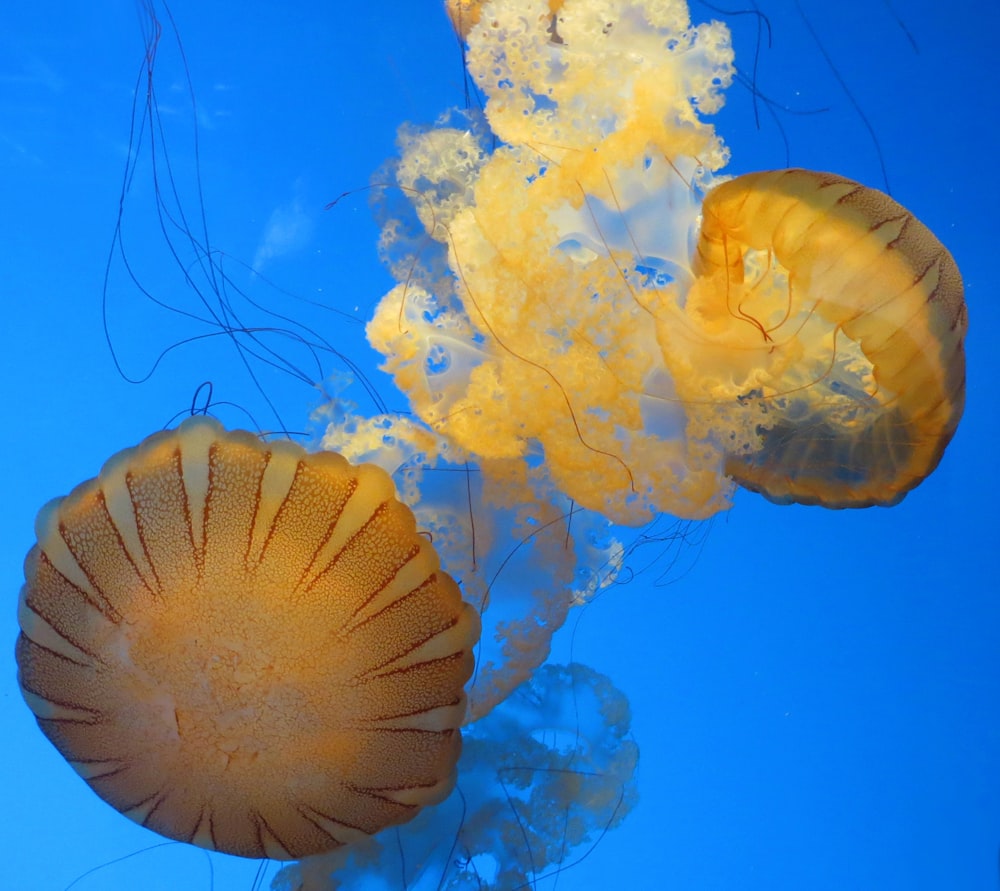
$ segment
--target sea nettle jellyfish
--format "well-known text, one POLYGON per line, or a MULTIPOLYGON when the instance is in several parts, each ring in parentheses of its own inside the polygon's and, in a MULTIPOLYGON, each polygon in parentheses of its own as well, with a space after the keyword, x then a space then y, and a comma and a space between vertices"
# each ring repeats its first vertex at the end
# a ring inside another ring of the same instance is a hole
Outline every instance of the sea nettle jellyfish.
POLYGON ((98 475, 40 510, 19 603, 20 635, 15 648, 21 691, 45 735, 97 794, 127 817, 169 838, 244 857, 302 861, 276 878, 274 888, 319 889, 388 868, 403 848, 413 870, 451 869, 443 831, 470 853, 461 871, 495 873, 500 887, 510 887, 621 821, 634 804, 637 748, 629 738, 628 700, 604 678, 586 666, 546 666, 490 714, 467 727, 463 759, 461 726, 471 720, 465 690, 481 625, 478 613, 462 596, 384 470, 369 464, 354 465, 333 452, 310 453, 287 440, 268 443, 245 431, 227 431, 210 418, 194 417, 110 458, 98 475), (376 832, 417 819, 388 858, 376 832), (463 780, 458 797, 449 798, 460 770, 463 780))
POLYGON ((627 701, 602 677, 581 666, 539 668, 570 609, 612 581, 622 558, 612 524, 641 525, 664 513, 697 520, 728 507, 738 485, 780 502, 849 507, 894 504, 935 469, 962 415, 966 308, 955 261, 929 230, 889 196, 833 174, 783 169, 726 179, 727 150, 708 121, 735 74, 728 30, 719 22, 693 26, 681 0, 454 0, 448 6, 485 108, 452 113, 432 128, 403 127, 398 158, 377 175, 383 256, 399 282, 382 300, 366 330, 414 414, 362 417, 339 404, 319 457, 194 421, 113 459, 99 477, 44 511, 26 569, 18 656, 24 693, 50 738, 96 791, 125 813, 168 835, 251 856, 307 857, 282 871, 274 888, 316 891, 374 880, 396 883, 403 849, 407 886, 520 888, 622 819, 636 800, 627 701), (327 494, 304 483, 334 475, 327 494), (154 742, 178 756, 152 757, 154 742), (257 713, 279 716, 264 731, 257 713), (483 628, 474 672, 470 652, 483 628), (192 730, 198 750, 179 742, 192 730))
POLYGON ((288 441, 266 444, 247 432, 227 432, 208 418, 194 418, 113 457, 96 477, 41 510, 37 524, 38 543, 28 554, 19 607, 21 630, 16 650, 21 690, 48 738, 96 793, 130 818, 170 838, 243 856, 287 860, 327 851, 413 817, 422 806, 445 799, 453 787, 466 701, 463 686, 471 673, 479 623, 406 508, 395 499, 391 480, 378 467, 353 467, 335 453, 310 454, 288 441))
POLYGON ((887 195, 835 175, 791 170, 722 178, 728 153, 706 117, 719 108, 734 71, 728 31, 721 22, 692 26, 684 2, 498 0, 488 3, 453 2, 449 13, 467 42, 467 68, 486 98, 484 113, 427 130, 403 128, 400 159, 386 172, 398 185, 383 204, 383 251, 400 284, 384 298, 367 330, 425 426, 500 484, 512 504, 533 497, 521 480, 541 465, 553 490, 618 523, 641 524, 660 512, 700 519, 728 506, 737 483, 777 501, 847 507, 895 504, 935 468, 960 419, 964 402, 965 307, 960 274, 950 254, 926 227, 887 195))

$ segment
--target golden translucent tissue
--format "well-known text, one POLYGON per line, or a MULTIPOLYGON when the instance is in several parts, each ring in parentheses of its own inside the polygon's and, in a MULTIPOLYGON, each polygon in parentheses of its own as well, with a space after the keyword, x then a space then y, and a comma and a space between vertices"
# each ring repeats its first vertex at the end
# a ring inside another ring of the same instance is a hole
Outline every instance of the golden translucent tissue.
POLYGON ((290 442, 263 443, 250 433, 225 430, 214 421, 197 417, 113 456, 98 476, 42 509, 37 522, 38 542, 26 559, 16 654, 22 691, 45 734, 96 793, 127 816, 165 836, 247 857, 291 859, 327 851, 413 817, 423 805, 441 801, 453 787, 466 703, 463 687, 471 672, 480 623, 394 493, 392 482, 378 467, 353 465, 334 453, 310 454, 290 442))

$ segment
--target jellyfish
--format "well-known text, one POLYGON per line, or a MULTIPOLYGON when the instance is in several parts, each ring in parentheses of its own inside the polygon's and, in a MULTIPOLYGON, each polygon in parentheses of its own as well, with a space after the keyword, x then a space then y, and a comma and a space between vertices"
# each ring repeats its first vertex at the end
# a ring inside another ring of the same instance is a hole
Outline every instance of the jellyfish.
POLYGON ((706 118, 719 109, 735 71, 728 31, 720 21, 693 26, 683 1, 499 0, 448 5, 453 20, 467 42, 466 67, 485 97, 484 109, 429 129, 403 128, 398 161, 375 178, 397 186, 382 202, 383 253, 399 284, 384 297, 366 331, 422 422, 522 502, 534 497, 518 479, 543 463, 550 490, 617 523, 639 525, 664 512, 694 520, 729 507, 737 485, 777 501, 839 508, 894 504, 935 469, 961 418, 964 401, 964 337, 967 324, 961 277, 950 253, 922 223, 888 196, 838 176, 793 170, 725 177, 728 150, 706 118))
POLYGON ((443 800, 453 788, 478 619, 393 491, 391 480, 376 467, 356 466, 329 452, 310 454, 290 442, 263 443, 250 433, 228 432, 209 418, 195 417, 111 458, 98 476, 41 509, 37 523, 38 543, 28 554, 19 608, 21 630, 16 649, 21 691, 47 737, 100 797, 135 821, 168 837, 246 857, 286 860, 327 851, 413 817, 423 806, 443 800))
POLYGON ((585 857, 602 836, 625 819, 639 799, 635 774, 639 751, 630 733, 630 710, 627 697, 599 672, 582 664, 558 665, 546 664, 485 717, 469 725, 463 732, 463 753, 458 766, 460 785, 444 804, 425 809, 408 825, 285 867, 272 884, 274 891, 365 887, 368 880, 378 887, 514 889, 551 875, 585 857))
MULTIPOLYGON (((544 666, 552 637, 574 609, 613 583, 623 553, 614 524, 639 525, 666 512, 679 517, 705 518, 729 505, 738 485, 781 503, 813 503, 834 507, 893 504, 932 471, 961 419, 966 313, 954 260, 921 223, 883 194, 829 174, 784 170, 727 180, 724 144, 706 118, 719 108, 733 75, 733 55, 725 25, 692 25, 684 2, 458 0, 450 5, 470 72, 487 99, 483 112, 455 111, 435 127, 400 130, 400 156, 376 176, 383 255, 397 282, 366 329, 413 414, 355 413, 342 399, 332 409, 323 445, 358 465, 380 465, 484 630, 474 671, 465 655, 472 645, 472 618, 459 645, 465 671, 453 674, 446 718, 453 747, 460 724, 466 745, 439 755, 443 770, 388 806, 389 816, 355 826, 343 812, 311 823, 326 836, 314 844, 286 842, 284 831, 222 848, 254 855, 306 857, 283 872, 276 887, 323 890, 371 874, 390 880, 399 848, 411 872, 445 874, 453 886, 516 888, 617 824, 634 804, 636 748, 629 738, 627 702, 603 677, 581 666, 544 666)), ((23 609, 22 659, 88 658, 59 640, 62 617, 23 609)), ((47 702, 41 680, 22 667, 28 699, 54 732, 53 709, 79 709, 79 703, 47 702)), ((214 845, 214 826, 190 818, 174 835, 214 845)), ((319 760, 297 750, 281 764, 314 771, 319 760)), ((142 809, 146 801, 124 810, 152 826, 163 808, 142 809)), ((68 752, 96 788, 106 781, 88 763, 68 752)), ((284 611, 270 617, 268 631, 283 627, 284 611)), ((81 566, 74 582, 93 584, 81 566)))
POLYGON ((211 418, 195 416, 111 457, 98 476, 43 507, 37 519, 37 543, 26 557, 16 652, 21 692, 45 735, 98 795, 130 819, 169 838, 244 857, 302 861, 280 873, 272 887, 294 891, 340 887, 340 876, 391 875, 399 844, 418 873, 456 871, 453 882, 492 876, 486 886, 509 887, 562 862, 566 855, 621 822, 635 803, 636 745, 630 736, 628 700, 596 671, 581 665, 545 666, 509 695, 470 706, 465 690, 480 629, 479 611, 466 601, 384 470, 328 451, 310 453, 289 441, 264 442, 246 431, 228 431, 211 418), (449 826, 464 857, 452 863, 441 826, 449 826), (401 842, 383 830, 413 821, 401 842))
MULTIPOLYGON (((895 504, 935 469, 963 411, 966 312, 960 275, 951 255, 926 227, 886 194, 836 175, 789 169, 727 178, 728 150, 705 118, 719 109, 734 72, 728 30, 719 22, 693 26, 683 2, 499 0, 448 4, 452 20, 465 43, 467 68, 485 97, 484 111, 452 111, 431 128, 402 127, 397 158, 374 176, 383 256, 398 283, 378 305, 366 332, 414 415, 342 416, 328 429, 324 445, 385 466, 423 527, 430 529, 482 614, 484 646, 499 641, 500 657, 472 681, 470 733, 507 709, 521 689, 506 683, 533 677, 570 608, 585 602, 608 581, 599 570, 613 565, 609 529, 645 523, 663 513, 699 520, 728 507, 738 486, 776 501, 840 508, 895 504), (482 579, 481 555, 505 552, 503 540, 538 548, 545 589, 507 619, 511 593, 482 579), (570 551, 555 542, 573 542, 572 563, 554 573, 570 551)), ((332 875, 388 875, 393 845, 387 840, 322 869, 332 875)), ((407 862, 423 870, 429 859, 420 845, 407 862)), ((472 842, 473 851, 503 850, 487 841, 472 842)), ((519 887, 525 873, 496 887, 519 887)))
MULTIPOLYGON (((883 193, 838 176, 800 169, 741 175, 714 188, 706 198, 694 262, 697 278, 687 297, 688 312, 705 326, 686 362, 709 367, 723 346, 753 363, 766 392, 780 395, 757 398, 761 421, 758 442, 726 455, 725 473, 743 486, 778 502, 847 507, 894 504, 934 470, 955 431, 964 407, 966 310, 961 277, 950 253, 919 220, 883 193), (774 261, 755 277, 745 275, 750 252, 771 252, 774 261)), ((671 344, 672 325, 661 323, 661 343, 671 344)), ((737 373, 749 380, 749 368, 737 373)))

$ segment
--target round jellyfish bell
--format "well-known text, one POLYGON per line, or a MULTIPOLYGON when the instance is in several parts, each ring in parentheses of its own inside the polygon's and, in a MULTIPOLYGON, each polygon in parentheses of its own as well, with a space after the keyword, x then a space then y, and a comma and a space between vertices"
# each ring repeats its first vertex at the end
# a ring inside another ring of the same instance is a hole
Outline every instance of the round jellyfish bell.
POLYGON ((285 860, 325 852, 413 818, 423 806, 443 800, 453 788, 466 708, 464 685, 471 673, 480 623, 405 506, 396 500, 390 477, 372 465, 353 466, 334 452, 309 453, 291 442, 268 443, 199 416, 113 456, 95 478, 42 508, 37 521, 38 542, 27 555, 19 614, 21 631, 16 648, 20 687, 43 732, 98 795, 128 817, 165 836, 241 856, 285 860))

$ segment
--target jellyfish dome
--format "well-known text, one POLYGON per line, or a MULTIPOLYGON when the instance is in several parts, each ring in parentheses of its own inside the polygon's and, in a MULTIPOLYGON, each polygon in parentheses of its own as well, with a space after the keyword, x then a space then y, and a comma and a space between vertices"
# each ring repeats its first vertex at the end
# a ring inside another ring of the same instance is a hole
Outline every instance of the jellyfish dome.
POLYGON ((411 512, 395 499, 390 479, 375 466, 355 467, 333 453, 310 454, 290 442, 263 443, 248 432, 228 432, 208 418, 193 418, 109 459, 98 476, 41 509, 37 523, 38 542, 26 559, 16 652, 22 692, 44 733, 97 794, 130 818, 168 837, 247 857, 287 860, 326 851, 412 818, 422 806, 445 799, 454 783, 478 620, 424 537, 417 533, 411 512))
POLYGON ((514 887, 551 868, 625 818, 637 800, 635 770, 639 751, 630 736, 628 701, 605 677, 583 665, 537 667, 572 603, 565 526, 558 526, 521 569, 548 580, 548 602, 534 592, 525 600, 509 599, 504 585, 496 584, 496 604, 466 602, 384 469, 327 451, 312 454, 287 441, 267 443, 246 431, 229 431, 207 417, 194 417, 108 459, 98 476, 44 506, 37 517, 37 543, 26 556, 16 653, 21 691, 45 735, 98 795, 130 819, 169 838, 244 857, 300 861, 281 870, 272 887, 297 891, 330 891, 352 881, 396 875, 401 849, 413 876, 448 875, 448 887, 514 887), (480 610, 505 649, 528 651, 492 662, 480 652, 480 669, 466 693, 481 625, 480 610), (535 623, 546 628, 537 635, 521 631, 535 623))

